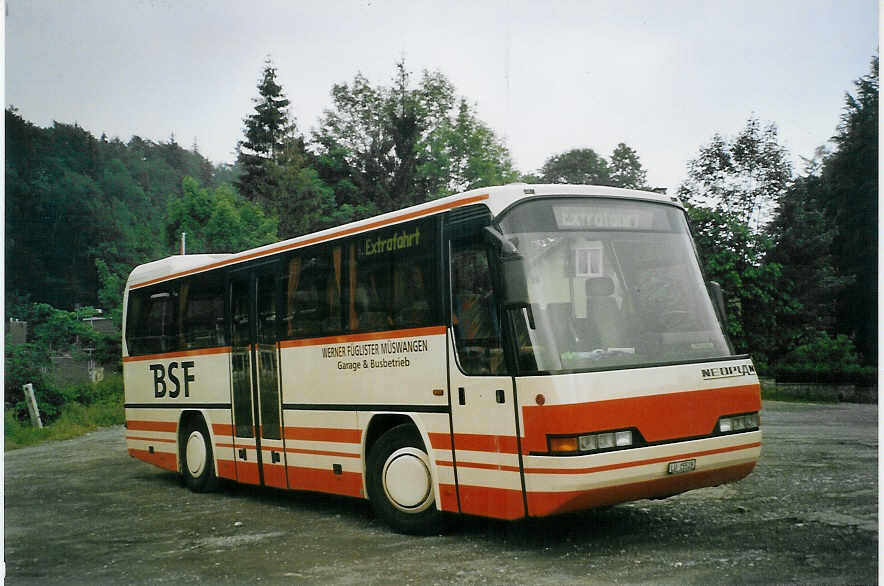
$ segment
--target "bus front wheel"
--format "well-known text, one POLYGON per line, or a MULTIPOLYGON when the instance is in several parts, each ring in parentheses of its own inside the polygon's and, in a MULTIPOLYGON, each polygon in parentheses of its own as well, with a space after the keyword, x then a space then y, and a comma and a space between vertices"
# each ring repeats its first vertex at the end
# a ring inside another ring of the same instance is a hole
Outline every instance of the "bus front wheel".
POLYGON ((209 435, 202 419, 192 419, 187 425, 183 435, 183 445, 181 450, 182 468, 185 483, 193 492, 207 492, 213 490, 217 484, 217 480, 214 470, 213 454, 209 435))
POLYGON ((442 514, 436 507, 434 485, 428 456, 417 429, 413 425, 403 424, 392 428, 383 434, 369 451, 366 482, 369 499, 376 514, 395 530, 407 534, 431 534, 442 529, 442 514))

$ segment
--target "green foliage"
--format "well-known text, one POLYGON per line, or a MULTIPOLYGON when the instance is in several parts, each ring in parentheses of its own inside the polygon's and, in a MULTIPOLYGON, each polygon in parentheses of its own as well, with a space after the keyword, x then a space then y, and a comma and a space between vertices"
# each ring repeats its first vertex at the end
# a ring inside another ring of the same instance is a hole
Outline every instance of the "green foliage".
POLYGON ((809 175, 796 179, 780 199, 776 215, 765 231, 775 243, 766 256, 768 261, 779 264, 782 268, 777 284, 777 290, 781 301, 777 307, 776 318, 777 330, 772 353, 775 361, 780 359, 797 344, 819 331, 831 331, 836 325, 835 306, 844 289, 854 279, 839 274, 838 269, 833 262, 832 247, 838 232, 829 213, 825 210, 821 201, 822 180, 819 176, 809 175))
POLYGON ((542 183, 611 185, 611 176, 608 164, 604 157, 599 155, 590 148, 575 149, 550 157, 540 171, 540 178, 542 183))
MULTIPOLYGON (((240 194, 248 200, 259 204, 273 214, 280 215, 280 208, 290 195, 278 181, 278 170, 279 166, 300 168, 305 164, 306 156, 303 141, 297 134, 296 127, 288 109, 290 103, 277 79, 277 70, 268 57, 258 85, 258 97, 253 99, 255 104, 254 111, 245 118, 244 137, 237 145, 237 165, 243 170, 235 182, 240 194)), ((282 218, 283 234, 286 234, 286 219, 282 218)))
POLYGON ((56 308, 44 303, 32 303, 7 308, 19 319, 29 323, 28 341, 46 352, 65 352, 70 350, 72 346, 78 342, 93 342, 97 334, 83 319, 91 317, 97 314, 96 310, 90 307, 81 308, 74 311, 68 311, 56 308))
POLYGON ((43 369, 49 364, 49 354, 46 348, 34 343, 18 344, 17 345, 5 344, 4 385, 4 399, 7 406, 16 404, 24 400, 23 385, 27 383, 33 383, 38 392, 48 388, 48 378, 43 369))
POLYGON ((878 111, 879 85, 878 56, 872 59, 869 73, 855 82, 856 95, 847 94, 840 124, 834 140, 837 150, 824 160, 821 174, 822 192, 820 199, 828 215, 834 219, 837 236, 832 243, 833 262, 838 274, 854 278, 838 297, 836 330, 854 338, 865 363, 876 363, 878 327, 877 313, 878 257, 878 111))
POLYGON ((646 173, 635 150, 620 142, 611 155, 610 161, 589 148, 574 149, 549 157, 538 173, 524 174, 520 179, 527 183, 585 184, 637 189, 644 188, 646 181, 646 173))
POLYGON ((641 164, 640 159, 636 151, 625 144, 621 142, 617 146, 611 155, 609 167, 610 171, 610 181, 612 186, 624 188, 641 189, 647 185, 647 174, 641 164))
POLYGON ((766 257, 772 246, 771 241, 762 234, 754 232, 740 215, 723 209, 715 209, 687 204, 688 216, 707 278, 720 284, 726 295, 729 336, 738 353, 751 352, 755 359, 763 363, 769 360, 768 354, 772 345, 770 337, 776 332, 774 317, 775 310, 781 300, 778 294, 777 283, 782 267, 777 263, 767 262, 766 257))
POLYGON ((829 366, 824 364, 806 363, 785 363, 774 367, 773 374, 777 382, 815 383, 844 384, 854 384, 862 386, 871 386, 877 384, 878 376, 878 368, 873 366, 861 366, 857 364, 829 366))
MULTIPOLYGON (((55 123, 49 128, 40 128, 22 119, 14 107, 6 110, 6 273, 7 295, 16 294, 57 307, 71 308, 77 305, 101 305, 118 319, 121 285, 134 266, 167 255, 163 213, 169 198, 180 194, 183 176, 200 177, 210 188, 215 186, 211 163, 197 153, 184 150, 174 141, 156 143, 134 136, 128 143, 104 137, 98 140, 77 125, 55 123)), ((221 169, 218 174, 228 178, 232 171, 221 169)))
POLYGON ((853 383, 867 386, 877 383, 877 367, 861 367, 858 353, 852 340, 843 334, 832 336, 824 332, 814 332, 807 337, 805 342, 792 349, 773 370, 774 377, 781 382, 853 383))
MULTIPOLYGON (((43 418, 43 429, 32 427, 26 415, 24 419, 16 415, 17 409, 6 409, 4 413, 5 450, 11 450, 46 441, 55 441, 73 438, 100 427, 123 424, 124 420, 124 397, 122 376, 116 375, 94 385, 81 385, 61 392, 67 401, 56 410, 56 418, 47 424, 47 417, 43 418)), ((44 414, 44 403, 38 403, 41 413, 44 414)))
POLYGON ((491 129, 477 118, 475 111, 464 98, 458 98, 450 81, 442 73, 424 71, 419 82, 414 86, 404 62, 399 62, 391 86, 374 86, 359 73, 350 84, 336 84, 331 91, 333 106, 326 110, 313 139, 317 154, 316 163, 320 178, 333 189, 337 204, 351 206, 355 219, 374 213, 392 210, 471 188, 512 181, 519 177, 512 166, 508 150, 491 129))
POLYGON ((716 133, 710 143, 701 147, 698 157, 688 163, 688 178, 679 189, 679 194, 686 203, 688 214, 707 277, 721 284, 728 297, 728 333, 737 351, 751 353, 761 366, 768 364, 776 355, 778 329, 775 318, 792 302, 779 287, 783 266, 768 256, 775 247, 769 235, 759 229, 773 202, 783 194, 791 177, 791 169, 786 149, 778 144, 776 127, 772 123, 763 129, 757 119, 750 117, 743 130, 731 141, 716 133))
POLYGON ((763 128, 757 118, 750 117, 745 126, 732 140, 716 133, 709 144, 701 146, 698 157, 688 162, 688 178, 679 189, 679 197, 695 205, 721 209, 740 215, 755 230, 769 219, 774 203, 785 191, 792 177, 792 172, 787 149, 779 144, 777 128, 772 122, 763 128))
POLYGON ((234 252, 271 243, 277 239, 275 218, 267 218, 259 205, 247 201, 235 193, 229 185, 222 185, 214 189, 203 188, 193 177, 185 177, 182 182, 181 195, 170 199, 166 216, 167 245, 172 249, 179 241, 180 232, 187 233, 187 253, 211 253, 234 252))
POLYGON ((831 367, 857 365, 859 362, 855 347, 852 341, 846 335, 838 335, 833 337, 824 332, 815 332, 814 336, 791 351, 785 356, 785 362, 796 363, 812 363, 831 367))

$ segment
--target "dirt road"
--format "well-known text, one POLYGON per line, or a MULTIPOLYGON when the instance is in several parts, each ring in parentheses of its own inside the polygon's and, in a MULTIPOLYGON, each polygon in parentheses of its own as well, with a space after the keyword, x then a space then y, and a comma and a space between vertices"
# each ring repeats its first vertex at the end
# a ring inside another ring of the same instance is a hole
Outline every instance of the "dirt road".
POLYGON ((373 518, 367 501, 230 486, 215 494, 195 495, 183 488, 174 475, 127 457, 121 427, 102 430, 77 439, 9 452, 5 456, 5 556, 7 584, 281 583, 394 584, 728 583, 872 583, 878 580, 877 493, 877 405, 814 405, 765 402, 763 414, 764 454, 754 474, 737 484, 697 491, 662 501, 645 501, 558 518, 516 523, 461 518, 445 536, 419 538, 396 535, 373 518))

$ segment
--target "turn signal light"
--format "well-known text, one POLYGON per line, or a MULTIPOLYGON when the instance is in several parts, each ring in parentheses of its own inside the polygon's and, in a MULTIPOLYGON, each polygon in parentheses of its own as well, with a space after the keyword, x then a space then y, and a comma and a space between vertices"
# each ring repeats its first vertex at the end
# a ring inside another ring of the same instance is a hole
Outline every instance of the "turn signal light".
POLYGON ((574 437, 555 437, 549 438, 550 450, 553 452, 562 452, 566 453, 578 451, 578 438, 574 437))

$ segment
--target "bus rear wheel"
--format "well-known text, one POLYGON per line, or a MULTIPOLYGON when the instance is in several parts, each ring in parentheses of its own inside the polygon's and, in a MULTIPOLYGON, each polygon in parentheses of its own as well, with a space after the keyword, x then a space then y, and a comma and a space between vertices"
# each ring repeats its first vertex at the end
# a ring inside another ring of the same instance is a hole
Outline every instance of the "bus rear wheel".
POLYGON ((214 470, 213 452, 206 426, 202 419, 191 419, 184 430, 181 449, 182 469, 185 483, 193 492, 208 492, 214 490, 217 485, 217 479, 214 470))
POLYGON ((407 534, 424 535, 439 532, 443 527, 443 516, 436 506, 434 485, 428 456, 417 429, 413 425, 403 424, 392 428, 383 434, 369 451, 366 482, 369 499, 376 514, 395 530, 407 534))

